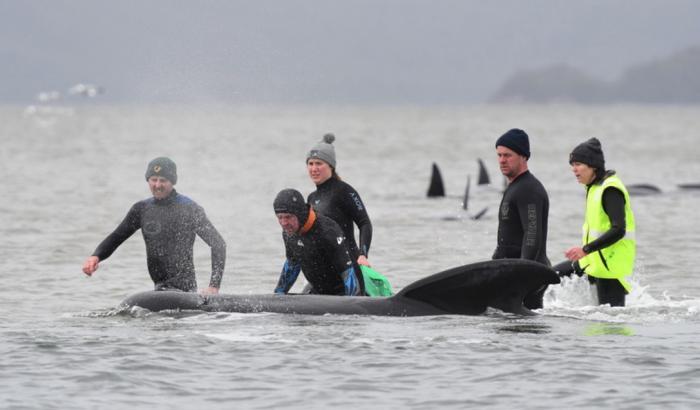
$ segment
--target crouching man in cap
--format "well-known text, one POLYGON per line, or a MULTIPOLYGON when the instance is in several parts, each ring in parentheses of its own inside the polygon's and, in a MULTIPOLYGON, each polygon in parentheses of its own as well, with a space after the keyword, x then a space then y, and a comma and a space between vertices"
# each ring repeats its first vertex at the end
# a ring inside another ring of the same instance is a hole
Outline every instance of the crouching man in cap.
POLYGON ((317 214, 305 201, 301 193, 293 189, 285 189, 278 194, 273 203, 274 211, 281 227, 286 250, 286 260, 274 293, 285 294, 292 288, 301 270, 311 286, 311 292, 317 294, 355 296, 364 295, 360 278, 361 273, 356 261, 351 257, 346 239, 339 225, 330 218, 317 214))
POLYGON ((196 275, 193 260, 193 247, 196 234, 211 247, 212 270, 209 287, 201 293, 217 294, 219 289, 225 265, 226 251, 225 242, 205 214, 203 208, 189 198, 176 192, 174 186, 177 181, 176 165, 170 158, 160 157, 149 162, 145 176, 153 197, 138 202, 132 206, 125 218, 115 230, 100 243, 92 255, 84 262, 83 272, 90 277, 98 268, 99 263, 107 258, 127 239, 140 228, 146 245, 148 270, 157 290, 179 290, 189 292, 197 291, 196 275))

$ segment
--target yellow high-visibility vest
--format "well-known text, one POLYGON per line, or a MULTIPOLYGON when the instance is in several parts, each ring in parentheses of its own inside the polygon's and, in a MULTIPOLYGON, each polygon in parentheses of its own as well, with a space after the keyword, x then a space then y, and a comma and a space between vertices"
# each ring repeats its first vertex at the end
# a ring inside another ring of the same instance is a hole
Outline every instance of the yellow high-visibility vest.
POLYGON ((585 219, 583 227, 583 244, 585 245, 593 241, 608 231, 611 227, 610 219, 603 209, 602 200, 604 189, 611 187, 618 189, 623 193, 625 201, 625 236, 610 246, 591 253, 579 260, 580 267, 590 276, 608 279, 618 279, 629 294, 631 286, 627 279, 632 273, 636 254, 635 221, 631 208, 629 193, 619 178, 615 175, 611 175, 602 181, 589 187, 587 194, 585 219))

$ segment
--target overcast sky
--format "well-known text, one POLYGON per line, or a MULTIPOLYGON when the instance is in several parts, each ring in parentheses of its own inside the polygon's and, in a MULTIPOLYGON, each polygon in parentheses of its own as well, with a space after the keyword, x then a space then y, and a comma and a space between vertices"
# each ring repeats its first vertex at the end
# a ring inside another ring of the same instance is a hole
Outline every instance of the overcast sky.
POLYGON ((508 76, 519 70, 565 63, 604 79, 614 79, 631 65, 665 57, 688 46, 700 44, 700 1, 690 0, 460 0, 253 0, 249 1, 83 0, 0 0, 0 101, 32 103, 38 91, 65 91, 73 84, 83 82, 105 86, 104 101, 133 102, 176 101, 228 101, 244 103, 473 103, 487 100, 508 76))

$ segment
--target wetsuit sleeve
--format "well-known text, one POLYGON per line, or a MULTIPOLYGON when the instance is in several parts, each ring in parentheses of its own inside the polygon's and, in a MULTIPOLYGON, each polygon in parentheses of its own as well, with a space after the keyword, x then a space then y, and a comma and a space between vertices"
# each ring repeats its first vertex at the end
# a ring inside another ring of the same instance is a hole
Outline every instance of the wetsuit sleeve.
POLYGON ((105 238, 98 246, 93 253, 93 256, 97 256, 100 261, 107 259, 122 243, 141 227, 141 212, 143 208, 143 203, 138 203, 133 205, 123 220, 112 233, 105 238))
POLYGON ((325 235, 323 243, 326 244, 328 254, 332 259, 332 264, 335 270, 342 279, 344 286, 344 294, 347 296, 354 296, 362 294, 362 287, 358 280, 358 276, 354 267, 355 264, 350 256, 350 252, 344 237, 343 233, 338 226, 334 224, 335 226, 329 230, 325 235))
POLYGON ((294 263, 287 259, 284 264, 276 287, 275 288, 274 293, 279 294, 284 294, 288 293, 291 288, 294 284, 301 270, 301 264, 294 263))
POLYGON ((361 293, 361 288, 354 268, 350 267, 342 273, 342 277, 344 285, 344 296, 359 296, 361 293))
POLYGON ((372 224, 365 206, 356 190, 350 186, 346 185, 347 189, 341 202, 344 210, 358 227, 359 231, 359 253, 367 257, 371 243, 372 237, 372 224))
POLYGON ((204 211, 200 206, 195 206, 195 232, 211 249, 212 272, 209 287, 220 288, 222 277, 224 272, 226 257, 226 244, 224 240, 207 217, 204 211))
POLYGON ((521 259, 533 260, 538 261, 542 259, 541 254, 546 248, 545 240, 546 236, 545 228, 546 224, 545 217, 545 200, 539 195, 533 193, 529 195, 523 195, 523 198, 517 202, 518 211, 524 236, 522 241, 521 254, 521 259))
POLYGON ((603 193, 602 200, 603 209, 610 219, 611 223, 611 228, 596 239, 583 247, 584 252, 589 253, 603 249, 613 244, 623 238, 626 234, 625 211, 625 199, 624 195, 619 189, 612 187, 607 187, 603 193))

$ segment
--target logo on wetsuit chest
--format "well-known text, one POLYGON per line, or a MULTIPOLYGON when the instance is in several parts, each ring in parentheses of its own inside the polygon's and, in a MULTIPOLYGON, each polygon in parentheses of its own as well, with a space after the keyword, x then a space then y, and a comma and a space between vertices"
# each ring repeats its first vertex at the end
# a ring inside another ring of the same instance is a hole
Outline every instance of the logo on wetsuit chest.
POLYGON ((500 213, 501 219, 505 220, 508 219, 509 215, 509 205, 506 201, 506 203, 503 203, 500 208, 500 213))
POLYGON ((337 241, 339 245, 342 243, 345 238, 343 237, 337 237, 337 241))
POLYGON ((304 245, 301 239, 299 239, 297 243, 297 246, 304 247, 304 245))
POLYGON ((159 234, 162 230, 162 227, 159 221, 151 221, 149 222, 148 222, 142 226, 142 230, 144 234, 151 235, 155 235, 159 234))

